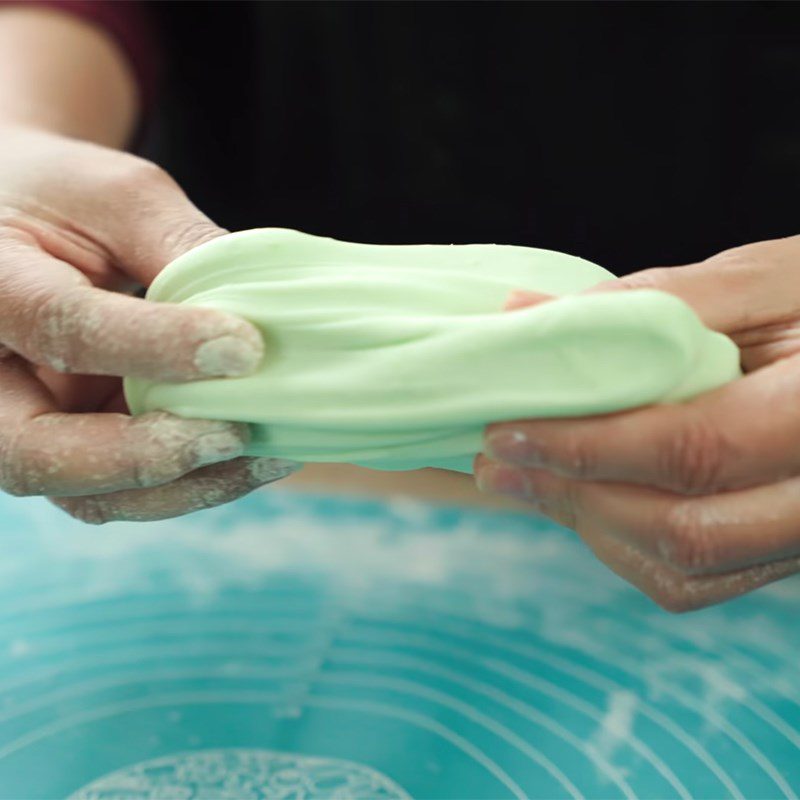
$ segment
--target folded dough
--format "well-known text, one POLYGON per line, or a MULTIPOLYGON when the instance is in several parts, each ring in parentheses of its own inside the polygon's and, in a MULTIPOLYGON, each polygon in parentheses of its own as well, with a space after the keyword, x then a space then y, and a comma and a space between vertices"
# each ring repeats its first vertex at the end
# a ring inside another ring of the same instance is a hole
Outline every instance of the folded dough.
POLYGON ((435 466, 469 472, 486 423, 530 417, 564 417, 617 411, 653 403, 677 401, 723 384, 740 374, 738 350, 728 338, 705 328, 686 303, 666 293, 648 290, 568 296, 614 276, 590 262, 557 252, 513 246, 481 245, 380 246, 342 242, 284 229, 259 229, 227 235, 198 247, 172 262, 151 285, 148 299, 219 309, 246 318, 262 329, 268 354, 257 374, 244 378, 207 380, 185 384, 163 384, 127 379, 126 395, 133 414, 160 408, 185 417, 245 421, 254 427, 249 454, 303 461, 350 462, 384 470, 435 466), (534 307, 507 312, 502 309, 511 290, 521 288, 559 296, 534 307))

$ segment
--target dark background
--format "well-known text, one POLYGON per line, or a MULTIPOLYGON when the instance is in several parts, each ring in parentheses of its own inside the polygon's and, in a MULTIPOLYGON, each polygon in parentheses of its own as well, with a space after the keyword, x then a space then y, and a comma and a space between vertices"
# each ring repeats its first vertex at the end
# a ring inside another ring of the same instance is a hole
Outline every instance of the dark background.
POLYGON ((685 263, 748 241, 800 233, 800 4, 780 3, 288 2, 153 3, 167 54, 162 95, 144 150, 169 168, 201 208, 225 227, 285 226, 357 241, 384 243, 441 242, 498 242, 553 248, 580 255, 622 273, 656 264, 685 263))

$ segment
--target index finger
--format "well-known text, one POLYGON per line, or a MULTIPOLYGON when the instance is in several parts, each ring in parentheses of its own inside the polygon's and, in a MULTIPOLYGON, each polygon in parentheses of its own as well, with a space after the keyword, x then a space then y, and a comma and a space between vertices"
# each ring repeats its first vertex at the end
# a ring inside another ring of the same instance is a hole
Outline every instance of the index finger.
POLYGON ((263 356, 263 339, 255 327, 242 319, 210 309, 155 303, 94 288, 83 275, 68 264, 45 253, 32 243, 17 241, 0 248, 0 342, 34 363, 49 366, 59 371, 98 375, 131 376, 160 381, 179 381, 248 374, 255 369, 263 356))
POLYGON ((796 410, 796 398, 800 392, 800 358, 796 357, 776 363, 680 405, 652 406, 624 413, 575 419, 533 420, 495 424, 486 429, 485 452, 495 460, 526 467, 542 468, 563 476, 581 479, 634 483, 690 494, 738 488, 779 480, 800 473, 800 417, 796 410))
POLYGON ((16 495, 91 495, 161 485, 172 481, 202 466, 241 456, 250 437, 247 427, 241 424, 180 418, 161 412, 153 412, 136 418, 114 413, 67 414, 60 411, 45 386, 32 375, 29 366, 16 357, 0 360, 0 489, 16 495))
POLYGON ((644 270, 617 280, 606 281, 591 288, 587 292, 656 289, 676 295, 690 305, 707 327, 723 333, 733 334, 749 328, 778 321, 796 315, 800 297, 800 292, 792 291, 797 264, 800 259, 800 235, 749 244, 719 253, 701 262, 684 266, 660 267, 644 270))

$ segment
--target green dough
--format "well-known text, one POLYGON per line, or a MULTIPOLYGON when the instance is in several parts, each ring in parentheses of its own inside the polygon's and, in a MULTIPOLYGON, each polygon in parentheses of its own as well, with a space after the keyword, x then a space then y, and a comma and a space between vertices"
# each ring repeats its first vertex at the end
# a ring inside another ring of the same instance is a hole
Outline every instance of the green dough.
POLYGON ((487 422, 526 418, 589 415, 684 399, 728 382, 739 374, 739 353, 729 338, 706 329, 686 303, 669 294, 650 290, 571 295, 614 276, 590 262, 557 252, 513 246, 479 245, 380 246, 342 242, 284 229, 260 229, 225 235, 175 259, 155 280, 148 293, 149 300, 195 305, 233 313, 253 322, 264 333, 268 355, 257 373, 249 377, 207 380, 179 385, 126 380, 126 395, 133 414, 158 409, 188 417, 248 422, 254 427, 249 454, 315 462, 348 462, 381 469, 410 469, 433 466, 469 472, 487 422), (560 297, 533 307, 507 312, 502 309, 512 289, 527 289, 560 297))

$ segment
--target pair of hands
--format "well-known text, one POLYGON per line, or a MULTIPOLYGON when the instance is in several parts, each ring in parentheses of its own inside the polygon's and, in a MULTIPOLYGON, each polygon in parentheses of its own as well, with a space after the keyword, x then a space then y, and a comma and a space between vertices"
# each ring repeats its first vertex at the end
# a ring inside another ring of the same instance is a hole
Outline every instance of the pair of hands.
POLYGON ((248 441, 248 427, 225 422, 182 419, 158 412, 131 419, 123 400, 120 376, 129 375, 172 381, 247 374, 258 366, 264 353, 259 331, 242 320, 209 310, 149 303, 126 294, 141 285, 148 285, 164 265, 193 246, 224 233, 191 204, 175 182, 155 165, 131 155, 28 128, 9 126, 0 128, 0 488, 14 495, 47 495, 70 514, 93 523, 114 519, 149 520, 169 517, 230 501, 297 468, 290 462, 240 457, 248 441))
MULTIPOLYGON (((665 290, 684 299, 710 328, 727 334, 740 346, 745 377, 683 404, 658 406, 594 418, 526 421, 493 425, 486 432, 484 454, 476 461, 476 479, 482 489, 528 500, 542 513, 577 532, 601 560, 668 610, 683 612, 727 599, 800 571, 800 236, 737 247, 690 266, 644 271, 595 288, 591 291, 621 291, 644 288, 665 290)), ((519 293, 512 299, 513 308, 543 301, 541 297, 519 293)))
MULTIPOLYGON (((46 494, 69 513, 88 521, 160 519, 223 503, 294 471, 296 464, 240 457, 249 436, 245 426, 222 422, 179 419, 159 412, 133 419, 126 414, 119 375, 175 381, 246 374, 257 367, 264 353, 260 334, 245 322, 214 311, 148 303, 125 293, 152 280, 166 262, 223 232, 192 205, 170 176, 150 163, 124 153, 30 129, 10 126, 0 128, 0 487, 12 494, 46 494)), ((554 519, 577 530, 602 560, 669 610, 684 610, 723 600, 800 570, 800 281, 800 236, 737 248, 688 267, 649 270, 595 289, 602 292, 652 287, 675 293, 691 304, 708 326, 730 335, 741 348, 746 377, 690 402, 580 420, 525 421, 491 426, 475 474, 482 489, 524 497, 554 519)), ((517 307, 542 299, 522 294, 513 300, 517 307)))

